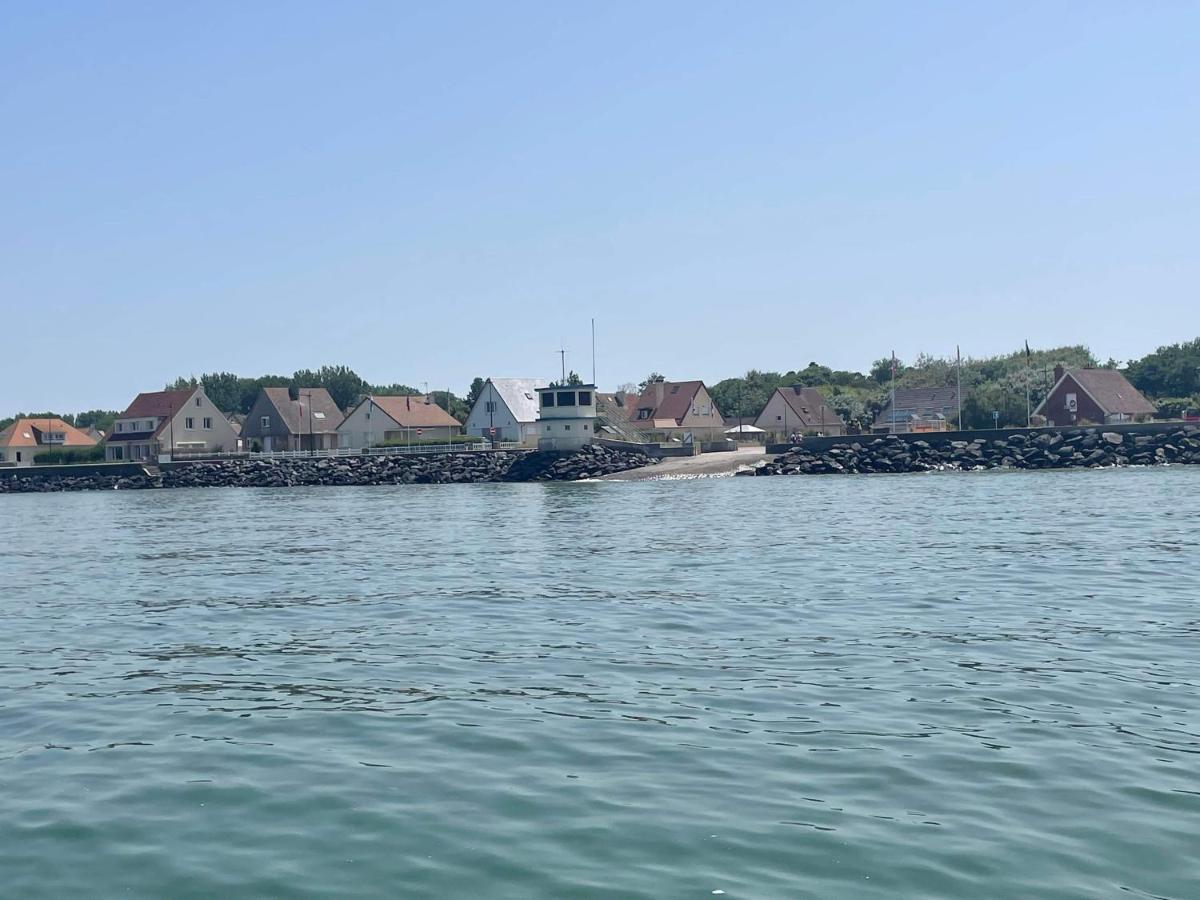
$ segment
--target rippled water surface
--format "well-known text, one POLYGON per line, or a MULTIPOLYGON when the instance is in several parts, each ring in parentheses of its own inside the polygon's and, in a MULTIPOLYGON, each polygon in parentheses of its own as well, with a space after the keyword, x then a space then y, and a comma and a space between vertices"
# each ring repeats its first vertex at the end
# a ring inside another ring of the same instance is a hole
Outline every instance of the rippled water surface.
POLYGON ((15 897, 713 897, 1200 897, 1200 470, 1146 470, 806 479, 717 479, 701 482, 116 492, 0 497, 0 895, 15 897))

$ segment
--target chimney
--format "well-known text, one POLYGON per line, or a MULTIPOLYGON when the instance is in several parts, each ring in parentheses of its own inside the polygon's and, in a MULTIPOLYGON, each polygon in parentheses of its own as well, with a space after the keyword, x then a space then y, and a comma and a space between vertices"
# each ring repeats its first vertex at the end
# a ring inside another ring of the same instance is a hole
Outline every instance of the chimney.
POLYGON ((1054 371, 1054 383, 1056 383, 1062 379, 1065 373, 1064 368, 1062 364, 1056 364, 1054 371))
POLYGON ((296 386, 289 386, 288 391, 288 396, 290 401, 295 402, 299 399, 299 388, 296 386))
POLYGON ((661 406, 664 400, 665 388, 665 384, 664 379, 660 378, 654 382, 655 394, 655 408, 661 406))

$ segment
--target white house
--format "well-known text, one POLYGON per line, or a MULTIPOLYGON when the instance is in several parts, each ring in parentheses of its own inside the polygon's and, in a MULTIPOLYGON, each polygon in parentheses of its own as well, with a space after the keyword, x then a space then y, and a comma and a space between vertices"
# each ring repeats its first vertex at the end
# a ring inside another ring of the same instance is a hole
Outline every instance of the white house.
POLYGON ((518 442, 529 445, 536 445, 538 434, 538 415, 537 384, 545 384, 544 380, 521 378, 489 378, 473 406, 466 422, 466 433, 505 442, 518 442))
POLYGON ((232 425, 207 396, 201 386, 193 389, 140 393, 116 421, 106 439, 106 459, 110 461, 131 461, 154 460, 161 454, 177 451, 235 451, 239 449, 239 438, 232 425))
POLYGON ((410 396, 369 396, 348 413, 344 421, 338 427, 339 445, 344 448, 362 449, 389 443, 414 442, 441 437, 447 438, 462 433, 462 424, 425 395, 410 396))
POLYGON ((597 412, 595 398, 595 385, 551 386, 538 388, 539 406, 539 429, 538 448, 542 450, 576 450, 592 442, 596 434, 597 412))

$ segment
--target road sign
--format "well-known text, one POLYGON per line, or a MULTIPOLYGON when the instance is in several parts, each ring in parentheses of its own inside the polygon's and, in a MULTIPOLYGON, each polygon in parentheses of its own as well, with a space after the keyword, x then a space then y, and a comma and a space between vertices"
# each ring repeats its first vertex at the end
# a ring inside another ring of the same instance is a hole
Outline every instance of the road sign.
POLYGON ((423 433, 423 429, 417 427, 416 432, 417 436, 420 437, 423 433))
POLYGON ((494 436, 496 433, 496 428, 494 427, 490 427, 489 429, 489 433, 494 436))
POLYGON ((1000 414, 999 411, 992 411, 992 416, 995 424, 998 428, 998 422, 1000 414))

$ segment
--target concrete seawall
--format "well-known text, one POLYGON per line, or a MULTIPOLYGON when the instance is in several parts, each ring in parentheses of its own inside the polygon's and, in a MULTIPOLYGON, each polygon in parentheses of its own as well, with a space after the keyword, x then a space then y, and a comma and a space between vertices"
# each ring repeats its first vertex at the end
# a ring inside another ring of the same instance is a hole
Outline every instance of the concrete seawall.
POLYGON ((594 478, 654 463, 644 455, 591 446, 574 453, 508 451, 452 454, 261 459, 248 458, 166 464, 148 472, 136 466, 122 465, 118 471, 105 467, 55 467, 41 471, 36 468, 22 469, 19 475, 0 471, 0 494, 89 490, 133 490, 190 487, 281 487, 311 485, 443 484, 462 483, 566 481, 594 478))
POLYGON ((822 447, 808 442, 793 448, 753 471, 755 475, 894 473, 999 468, 1032 469, 1077 468, 1136 465, 1200 464, 1200 427, 1174 424, 1149 430, 1139 426, 1062 429, 1041 429, 1030 432, 997 432, 1001 437, 968 439, 957 433, 942 433, 938 441, 925 434, 850 437, 822 439, 822 447))

